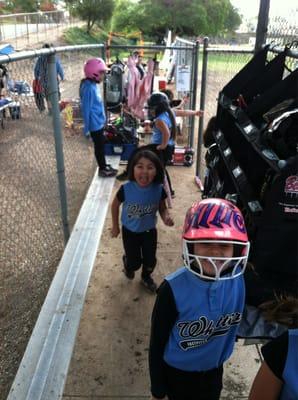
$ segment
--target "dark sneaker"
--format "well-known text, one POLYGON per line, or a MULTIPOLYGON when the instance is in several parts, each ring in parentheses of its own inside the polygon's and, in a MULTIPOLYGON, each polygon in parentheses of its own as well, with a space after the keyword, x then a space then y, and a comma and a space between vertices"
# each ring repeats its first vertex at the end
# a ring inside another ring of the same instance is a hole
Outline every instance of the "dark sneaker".
POLYGON ((116 175, 117 173, 117 171, 106 168, 105 169, 101 169, 98 171, 98 175, 101 177, 112 177, 116 175))
POLYGON ((128 279, 133 280, 135 276, 135 272, 133 271, 129 271, 124 268, 123 271, 123 272, 128 279))
POLYGON ((117 174, 118 170, 119 169, 115 169, 109 164, 107 164, 105 169, 112 170, 110 171, 115 171, 117 174))
POLYGON ((125 255, 123 255, 123 258, 122 256, 124 267, 123 272, 127 278, 131 280, 134 279, 135 275, 135 272, 131 270, 128 270, 127 267, 127 260, 125 255))
POLYGON ((149 276, 149 277, 144 278, 143 277, 141 281, 142 285, 152 293, 156 293, 157 289, 157 286, 153 279, 149 276))
POLYGON ((128 176, 127 171, 125 171, 116 176, 116 179, 120 181, 124 181, 128 179, 128 176))

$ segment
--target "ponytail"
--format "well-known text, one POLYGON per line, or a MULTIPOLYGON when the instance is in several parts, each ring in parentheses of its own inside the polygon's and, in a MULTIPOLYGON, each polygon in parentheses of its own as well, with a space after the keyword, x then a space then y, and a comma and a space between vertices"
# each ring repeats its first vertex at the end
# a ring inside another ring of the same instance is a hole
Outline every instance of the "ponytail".
POLYGON ((298 328, 298 298, 293 296, 288 295, 283 296, 277 297, 273 300, 262 303, 259 307, 263 315, 265 320, 269 322, 276 322, 286 326, 290 329, 294 329, 298 328))
POLYGON ((170 118, 171 122, 171 137, 174 141, 176 138, 177 128, 175 116, 171 108, 169 106, 167 110, 166 110, 170 118))

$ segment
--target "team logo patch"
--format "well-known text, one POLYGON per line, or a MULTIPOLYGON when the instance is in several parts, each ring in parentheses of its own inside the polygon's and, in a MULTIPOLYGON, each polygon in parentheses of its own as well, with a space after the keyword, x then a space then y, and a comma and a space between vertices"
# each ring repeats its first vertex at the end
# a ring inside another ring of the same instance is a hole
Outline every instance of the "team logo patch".
POLYGON ((214 211, 215 204, 202 204, 194 214, 190 213, 186 220, 185 229, 185 233, 191 228, 197 229, 202 228, 212 228, 216 227, 222 229, 226 226, 235 228, 239 232, 246 233, 246 230, 244 220, 242 216, 236 209, 228 208, 224 205, 220 205, 215 214, 214 211))
POLYGON ((297 175, 293 175, 288 177, 285 182, 285 187, 284 189, 285 193, 290 194, 298 194, 298 177, 297 175))
POLYGON ((205 344, 213 338, 226 335, 232 327, 238 325, 241 320, 242 314, 238 312, 234 312, 229 314, 223 315, 216 321, 212 320, 208 320, 207 316, 201 316, 198 320, 192 321, 179 321, 177 324, 178 333, 181 340, 179 344, 182 350, 186 351, 190 349, 197 348, 205 344))

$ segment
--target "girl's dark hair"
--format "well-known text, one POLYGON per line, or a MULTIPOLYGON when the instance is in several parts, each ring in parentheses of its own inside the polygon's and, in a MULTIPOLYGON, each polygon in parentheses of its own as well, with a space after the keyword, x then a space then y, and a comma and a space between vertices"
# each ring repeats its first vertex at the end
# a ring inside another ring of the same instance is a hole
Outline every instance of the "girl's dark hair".
POLYGON ((157 155, 153 152, 149 150, 138 150, 134 155, 130 162, 129 161, 128 170, 128 180, 133 181, 135 181, 134 172, 134 168, 141 158, 145 158, 151 161, 154 165, 156 169, 156 175, 153 181, 155 183, 163 183, 164 177, 164 170, 160 160, 157 155))
POLYGON ((168 114, 170 118, 172 126, 171 127, 171 138, 175 140, 176 138, 177 129, 176 120, 173 112, 171 108, 169 107, 166 111, 168 114))
POLYGON ((206 129, 203 133, 203 143, 206 148, 210 147, 211 145, 215 143, 215 139, 214 138, 213 133, 217 128, 216 120, 216 116, 214 116, 209 119, 206 129))
POLYGON ((174 98, 174 94, 172 90, 168 89, 163 89, 161 90, 160 91, 160 92, 165 94, 168 98, 170 103, 172 102, 174 98))
POLYGON ((278 296, 273 300, 262 303, 259 307, 263 315, 265 320, 269 322, 276 322, 283 325, 288 327, 290 329, 298 329, 298 298, 293 296, 288 295, 286 296, 278 296))

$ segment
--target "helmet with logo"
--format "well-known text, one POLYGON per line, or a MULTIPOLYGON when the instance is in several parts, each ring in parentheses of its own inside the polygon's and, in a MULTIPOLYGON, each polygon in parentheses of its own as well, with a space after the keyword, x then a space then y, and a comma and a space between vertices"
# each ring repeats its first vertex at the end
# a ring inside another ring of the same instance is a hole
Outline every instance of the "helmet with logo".
POLYGON ((169 110, 170 108, 170 103, 169 99, 166 94, 165 94, 161 92, 153 92, 147 101, 147 104, 148 108, 154 110, 155 114, 155 116, 157 116, 164 112, 169 110))
POLYGON ((94 58, 87 60, 84 66, 84 71, 85 77, 99 82, 100 74, 108 69, 103 59, 99 58, 94 58))
POLYGON ((183 231, 183 256, 185 266, 193 273, 204 279, 213 280, 223 280, 235 278, 244 273, 248 257, 249 247, 248 238, 243 217, 240 210, 232 203, 223 199, 209 198, 193 204, 188 211, 186 215, 183 231), (211 245, 224 248, 230 247, 232 254, 227 257, 222 250, 216 254, 212 249, 211 245), (195 249, 195 243, 199 243, 198 249, 205 247, 205 254, 194 254, 201 252, 195 249), (206 247, 210 249, 210 255, 206 254, 206 247))

